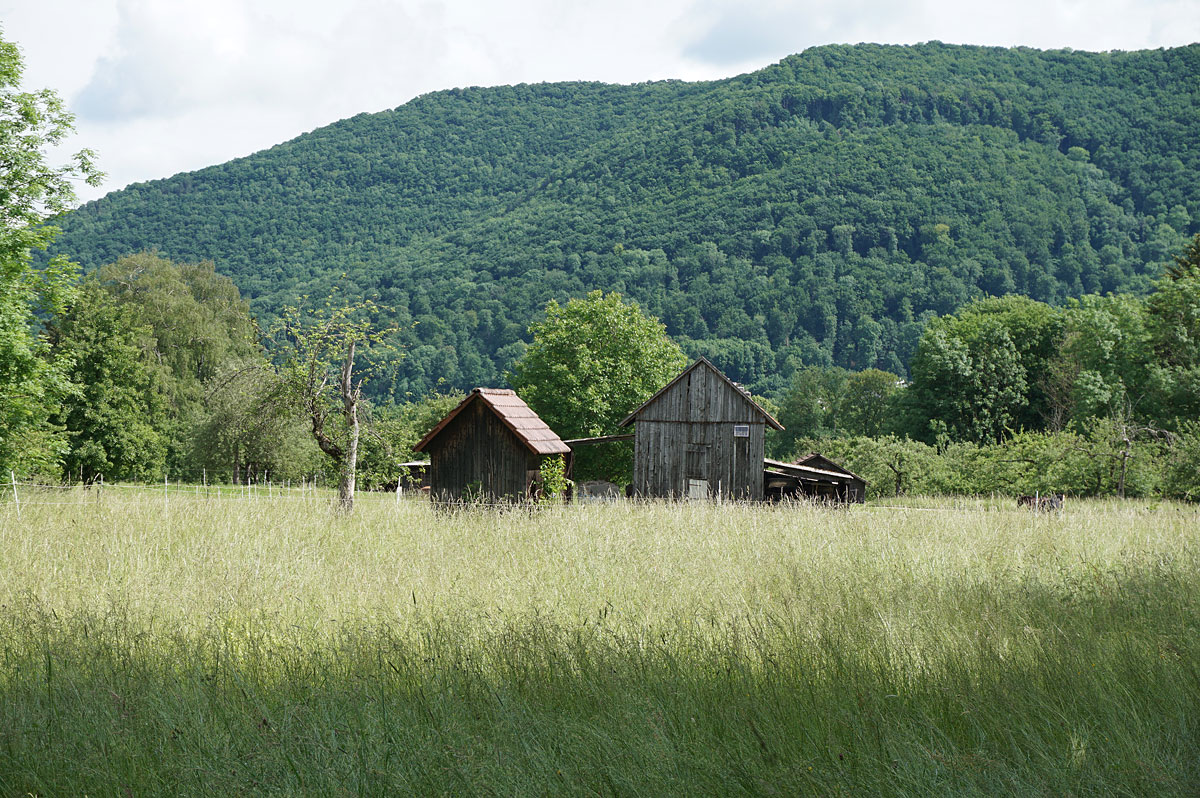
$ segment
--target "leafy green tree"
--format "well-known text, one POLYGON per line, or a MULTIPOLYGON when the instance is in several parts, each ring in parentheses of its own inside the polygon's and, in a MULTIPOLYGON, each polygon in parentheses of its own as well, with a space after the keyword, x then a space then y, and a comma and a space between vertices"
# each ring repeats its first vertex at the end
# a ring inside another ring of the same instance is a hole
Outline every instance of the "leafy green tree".
POLYGON ((791 385, 780 404, 778 419, 785 429, 775 434, 767 441, 773 456, 784 457, 800 454, 796 449, 797 441, 806 438, 816 438, 834 434, 838 427, 838 414, 845 385, 850 375, 846 370, 836 367, 826 368, 811 366, 797 371, 793 377, 791 385))
POLYGON ((142 252, 122 257, 98 269, 94 276, 120 303, 131 308, 139 322, 151 330, 152 336, 144 342, 152 349, 154 359, 164 365, 175 382, 179 403, 191 401, 198 392, 198 387, 216 375, 227 362, 258 354, 258 330, 238 289, 228 277, 216 273, 213 262, 177 263, 152 252, 142 252))
POLYGON ((953 317, 944 317, 933 322, 922 337, 912 364, 912 383, 906 396, 910 411, 910 430, 915 437, 932 443, 936 428, 944 428, 952 439, 979 443, 1001 441, 1012 426, 1020 410, 1026 403, 1026 373, 1012 339, 1002 323, 994 319, 984 319, 969 327, 969 341, 961 337, 953 317), (924 419, 929 426, 920 427, 924 419))
POLYGON ((228 462, 227 453, 218 457, 197 452, 196 443, 218 440, 208 435, 198 435, 201 427, 212 421, 206 404, 215 393, 211 383, 231 365, 241 368, 253 363, 266 364, 259 345, 256 326, 247 305, 230 278, 216 273, 212 262, 177 263, 148 251, 122 257, 98 269, 92 276, 124 310, 141 333, 139 344, 155 370, 169 402, 168 444, 168 467, 171 473, 199 480, 206 463, 228 462))
POLYGON ((1158 281, 1152 294, 1146 301, 1150 345, 1154 356, 1148 380, 1153 415, 1163 426, 1174 427, 1184 420, 1200 420, 1200 270, 1193 270, 1177 278, 1168 277, 1158 281))
POLYGON ((1164 484, 1164 493, 1170 497, 1193 502, 1200 500, 1200 419, 1182 423, 1168 455, 1164 484))
POLYGON ((1055 432, 1069 424, 1076 430, 1085 430, 1093 417, 1113 414, 1123 408, 1141 406, 1147 387, 1148 370, 1153 360, 1145 303, 1139 298, 1127 295, 1089 295, 1070 301, 1063 310, 1063 334, 1056 353, 1049 360, 1041 383, 1046 402, 1048 428, 1055 432))
POLYGON ((47 150, 59 145, 72 130, 73 119, 53 90, 21 91, 23 65, 17 45, 0 39, 0 469, 22 471, 53 471, 66 444, 49 420, 70 389, 66 373, 70 362, 50 353, 41 334, 37 312, 50 313, 61 311, 70 300, 73 271, 63 258, 55 259, 50 268, 38 274, 30 266, 30 250, 48 248, 58 229, 42 224, 50 216, 68 210, 76 200, 71 181, 80 178, 96 186, 103 176, 94 168, 92 151, 81 150, 67 164, 56 166, 48 162, 47 150))
POLYGON ((72 365, 67 376, 76 388, 65 400, 57 419, 67 434, 70 447, 63 460, 65 476, 90 482, 101 476, 109 480, 161 480, 167 464, 168 402, 161 374, 148 360, 142 345, 150 330, 139 326, 132 310, 115 302, 94 280, 83 283, 71 306, 51 329, 56 354, 72 365))
POLYGON ((849 435, 875 437, 882 435, 892 428, 896 397, 902 389, 903 381, 898 375, 877 369, 868 369, 848 376, 842 389, 837 412, 837 426, 849 435))
MULTIPOLYGON (((599 436, 620 432, 616 424, 678 374, 688 361, 679 346, 667 337, 664 326, 634 304, 625 303, 619 294, 596 291, 560 306, 554 299, 547 304, 544 319, 529 326, 532 340, 524 355, 515 363, 507 379, 522 398, 563 439, 599 436)), ((601 453, 596 446, 578 450, 574 470, 576 480, 601 477, 622 481, 628 480, 631 449, 613 446, 601 453)))
POLYGON ((197 475, 212 481, 228 479, 237 484, 252 483, 261 479, 279 481, 311 478, 322 470, 322 457, 307 428, 306 420, 296 407, 277 400, 282 388, 280 375, 262 359, 255 358, 244 361, 229 361, 219 373, 206 383, 206 396, 192 435, 193 452, 191 456, 192 470, 201 469, 197 475))

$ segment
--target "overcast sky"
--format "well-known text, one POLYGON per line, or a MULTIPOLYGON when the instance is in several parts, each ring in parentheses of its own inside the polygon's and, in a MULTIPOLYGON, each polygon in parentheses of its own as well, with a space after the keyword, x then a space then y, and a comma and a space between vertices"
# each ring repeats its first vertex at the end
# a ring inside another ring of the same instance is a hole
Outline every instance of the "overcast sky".
POLYGON ((109 177, 102 189, 79 188, 85 200, 137 181, 166 177, 250 154, 347 116, 393 108, 422 93, 453 87, 567 80, 596 80, 625 83, 669 78, 712 79, 757 69, 812 46, 831 43, 914 43, 924 41, 1088 50, 1125 50, 1178 46, 1200 39, 1200 0, 855 0, 493 0, 71 0, 0 0, 2 37, 21 46, 26 62, 25 89, 53 87, 77 115, 74 148, 93 147, 109 177))

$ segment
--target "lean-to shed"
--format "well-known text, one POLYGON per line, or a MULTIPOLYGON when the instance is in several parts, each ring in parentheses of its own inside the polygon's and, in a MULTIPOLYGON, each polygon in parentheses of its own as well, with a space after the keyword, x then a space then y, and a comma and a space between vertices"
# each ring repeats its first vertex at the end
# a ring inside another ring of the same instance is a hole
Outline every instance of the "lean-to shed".
POLYGON ((645 497, 710 497, 762 500, 766 427, 780 430, 784 427, 752 399, 746 391, 731 381, 705 358, 699 359, 619 423, 623 428, 636 421, 633 484, 634 495, 645 497))
POLYGON ((433 501, 448 502, 472 500, 497 501, 519 501, 532 496, 540 479, 540 469, 543 459, 549 456, 568 454, 570 450, 533 410, 511 390, 476 388, 413 448, 430 454, 429 478, 430 494, 433 501))
POLYGON ((767 498, 772 500, 803 497, 834 503, 863 503, 866 497, 866 480, 835 462, 817 453, 812 453, 790 463, 768 459, 764 461, 764 479, 767 498))

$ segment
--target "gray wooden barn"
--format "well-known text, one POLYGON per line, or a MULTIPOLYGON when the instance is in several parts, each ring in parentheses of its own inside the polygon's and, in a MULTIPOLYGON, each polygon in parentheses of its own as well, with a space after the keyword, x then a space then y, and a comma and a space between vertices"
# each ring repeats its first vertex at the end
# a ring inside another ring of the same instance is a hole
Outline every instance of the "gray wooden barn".
POLYGON ((636 421, 633 484, 633 495, 644 497, 710 497, 755 500, 763 499, 765 428, 780 430, 784 428, 743 390, 724 375, 706 359, 702 357, 619 423, 623 428, 636 421))
POLYGON ((430 454, 429 479, 430 494, 433 501, 450 502, 473 500, 496 501, 519 501, 533 496, 540 479, 540 469, 543 459, 549 456, 568 454, 570 450, 533 410, 511 390, 476 388, 413 448, 430 454))

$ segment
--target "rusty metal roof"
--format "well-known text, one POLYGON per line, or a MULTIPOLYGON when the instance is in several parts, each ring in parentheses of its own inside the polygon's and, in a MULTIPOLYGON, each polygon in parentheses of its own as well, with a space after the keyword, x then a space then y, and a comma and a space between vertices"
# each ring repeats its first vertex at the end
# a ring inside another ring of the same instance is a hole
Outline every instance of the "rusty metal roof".
POLYGON ((530 451, 540 455, 565 454, 572 451, 512 389, 476 388, 414 447, 414 451, 424 451, 427 444, 432 440, 465 408, 473 401, 480 400, 489 406, 495 414, 517 437, 530 451))

